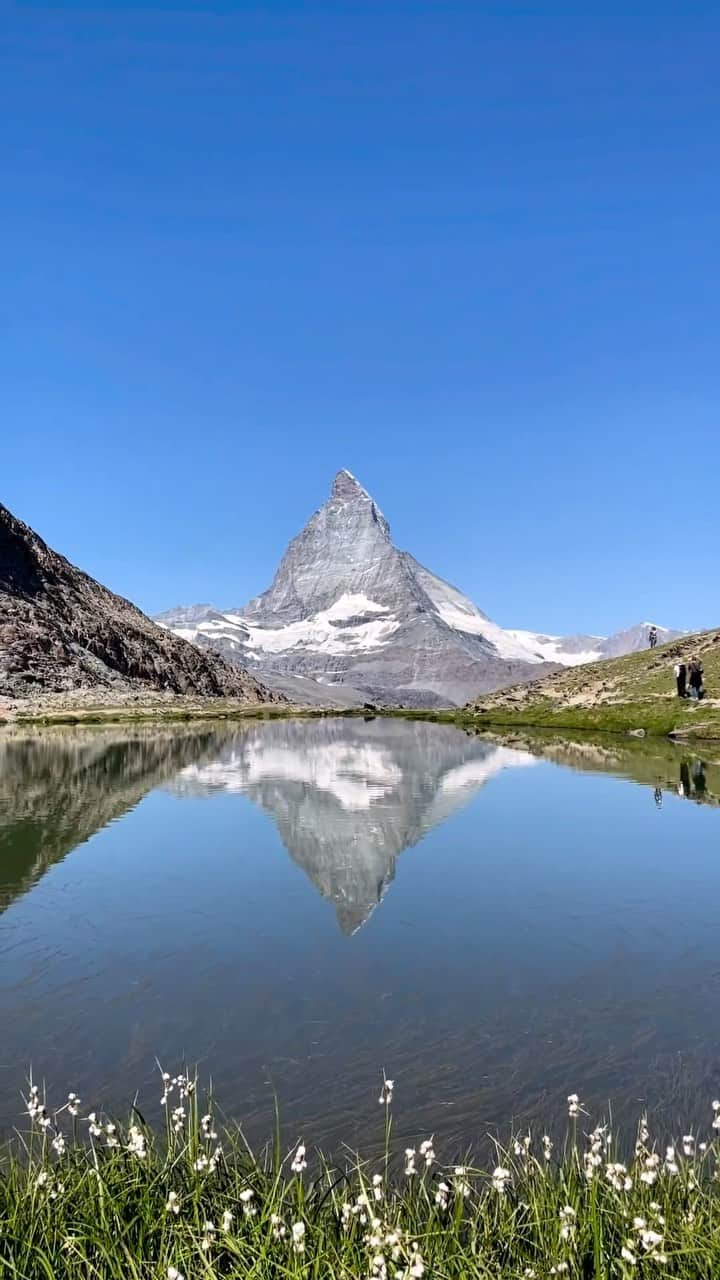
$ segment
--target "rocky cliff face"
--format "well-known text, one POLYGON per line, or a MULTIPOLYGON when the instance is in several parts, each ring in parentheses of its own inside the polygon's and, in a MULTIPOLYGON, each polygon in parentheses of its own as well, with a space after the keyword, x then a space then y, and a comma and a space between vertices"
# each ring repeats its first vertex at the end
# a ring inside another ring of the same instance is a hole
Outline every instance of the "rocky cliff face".
POLYGON ((330 497, 288 547, 269 589, 244 607, 225 611, 186 607, 162 615, 158 620, 186 639, 216 648, 231 660, 242 662, 259 674, 310 677, 328 688, 349 687, 371 700, 412 705, 462 704, 469 695, 536 677, 544 671, 542 658, 495 624, 459 591, 394 546, 387 521, 369 494, 349 472, 343 470, 335 477, 330 497))
POLYGON ((93 688, 117 692, 155 690, 209 697, 230 696, 258 703, 272 698, 258 681, 212 652, 202 651, 157 625, 128 601, 118 597, 49 548, 35 533, 0 504, 0 695, 12 698, 93 688))

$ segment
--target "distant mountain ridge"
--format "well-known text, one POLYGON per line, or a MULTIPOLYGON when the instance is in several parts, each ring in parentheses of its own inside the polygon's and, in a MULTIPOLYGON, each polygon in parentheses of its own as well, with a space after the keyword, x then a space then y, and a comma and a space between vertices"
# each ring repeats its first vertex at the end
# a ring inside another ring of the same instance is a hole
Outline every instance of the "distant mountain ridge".
MULTIPOLYGON (((230 661, 239 662, 297 701, 360 704, 365 700, 419 706, 462 705, 476 695, 537 678, 557 669, 646 646, 650 624, 640 624, 614 636, 556 636, 501 628, 459 590, 421 565, 412 555, 393 546, 388 521, 358 479, 344 469, 335 476, 330 497, 289 544, 269 589, 242 607, 221 610, 209 605, 180 606, 157 616, 157 622, 197 645, 218 650, 230 661)), ((659 627, 661 643, 679 633, 659 627)))
POLYGON ((257 703, 275 699, 260 683, 236 666, 230 666, 217 654, 201 650, 157 625, 132 604, 108 590, 46 545, 30 527, 0 505, 0 695, 14 699, 41 693, 61 693, 90 688, 112 692, 154 690, 208 697, 227 696, 257 703))
POLYGON ((675 630, 650 622, 643 622, 607 637, 591 635, 558 636, 513 629, 510 633, 521 643, 534 650, 546 660, 565 666, 574 666, 637 652, 649 647, 649 634, 653 625, 657 629, 659 646, 688 633, 680 630, 675 630))

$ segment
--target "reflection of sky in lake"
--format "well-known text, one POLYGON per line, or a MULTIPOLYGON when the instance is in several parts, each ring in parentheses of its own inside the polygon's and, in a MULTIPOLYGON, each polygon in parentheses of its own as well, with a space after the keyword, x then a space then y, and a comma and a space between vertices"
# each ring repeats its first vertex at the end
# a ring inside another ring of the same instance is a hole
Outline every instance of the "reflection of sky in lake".
MULTIPOLYGON (((715 1095, 717 972, 720 814, 667 793, 658 811, 652 789, 600 774, 580 774, 517 752, 501 760, 494 747, 445 726, 332 721, 254 726, 250 733, 222 740, 148 784, 162 784, 48 870, 0 915, 0 1024, 3 1028, 0 1111, 5 1122, 15 1117, 17 1093, 30 1062, 59 1096, 74 1087, 86 1098, 122 1102, 152 1079, 154 1055, 173 1068, 184 1058, 209 1070, 224 1106, 258 1134, 267 1132, 275 1087, 287 1122, 320 1140, 360 1141, 367 1121, 376 1124, 376 1083, 383 1066, 396 1080, 400 1126, 413 1124, 471 1138, 491 1124, 560 1105, 572 1089, 596 1103, 662 1102, 672 1094, 689 1112, 715 1095)), ((0 812, 4 847, 10 847, 13 814, 7 801, 0 812)), ((48 810, 63 797, 48 784, 48 810)))

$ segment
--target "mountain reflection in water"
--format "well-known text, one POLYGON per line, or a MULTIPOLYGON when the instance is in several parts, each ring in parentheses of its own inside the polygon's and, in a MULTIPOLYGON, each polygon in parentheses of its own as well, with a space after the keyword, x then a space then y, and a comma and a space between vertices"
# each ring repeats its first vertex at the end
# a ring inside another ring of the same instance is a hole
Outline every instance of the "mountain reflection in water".
POLYGON ((334 905, 341 930, 352 935, 368 918, 392 881, 398 856, 463 805, 493 776, 505 768, 532 766, 536 761, 531 753, 469 737, 448 726, 383 720, 335 719, 306 722, 279 721, 257 726, 225 743, 214 760, 186 765, 170 785, 177 795, 201 795, 216 791, 245 794, 272 818, 291 857, 301 867, 321 894, 334 905))

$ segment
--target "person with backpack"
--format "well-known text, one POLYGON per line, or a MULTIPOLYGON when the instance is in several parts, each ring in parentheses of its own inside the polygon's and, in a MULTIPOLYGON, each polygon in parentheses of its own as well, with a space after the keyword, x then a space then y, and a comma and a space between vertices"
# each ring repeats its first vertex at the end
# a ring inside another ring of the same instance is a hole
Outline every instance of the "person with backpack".
POLYGON ((658 634, 657 627, 653 624, 650 628, 648 636, 649 643, 649 647, 653 649, 657 646, 658 638, 658 634))
POLYGON ((683 661, 674 666, 674 674, 676 679, 677 693, 678 698, 687 698, 687 666, 683 661))
POLYGON ((694 657, 689 665, 689 683, 691 692, 691 696, 698 700, 702 699, 704 695, 703 680, 703 667, 699 658, 694 657))

